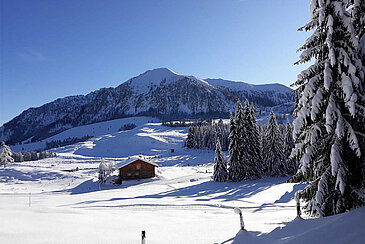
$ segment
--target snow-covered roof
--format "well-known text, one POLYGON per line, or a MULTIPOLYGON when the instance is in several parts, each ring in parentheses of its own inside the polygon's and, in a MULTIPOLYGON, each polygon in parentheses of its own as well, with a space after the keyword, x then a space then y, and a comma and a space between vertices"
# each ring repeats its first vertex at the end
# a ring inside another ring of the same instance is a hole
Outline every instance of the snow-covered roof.
POLYGON ((146 163, 150 164, 154 166, 159 167, 157 164, 146 160, 142 158, 136 157, 132 158, 131 158, 116 164, 116 166, 118 169, 126 166, 138 160, 142 161, 146 163))

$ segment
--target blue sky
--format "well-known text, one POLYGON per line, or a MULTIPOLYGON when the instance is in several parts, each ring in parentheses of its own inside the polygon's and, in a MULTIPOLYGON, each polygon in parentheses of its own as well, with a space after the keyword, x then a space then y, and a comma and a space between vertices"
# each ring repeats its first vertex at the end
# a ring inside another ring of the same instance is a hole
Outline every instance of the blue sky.
POLYGON ((114 87, 130 78, 150 69, 161 67, 167 67, 180 73, 197 76, 201 78, 222 78, 243 81, 256 84, 277 82, 289 85, 295 81, 297 75, 303 67, 293 65, 299 55, 296 51, 309 34, 295 31, 309 20, 309 0, 162 0, 106 0, 56 0, 1 0, 0 88, 0 125, 8 121, 29 107, 36 107, 61 97, 87 93, 103 87, 114 87))

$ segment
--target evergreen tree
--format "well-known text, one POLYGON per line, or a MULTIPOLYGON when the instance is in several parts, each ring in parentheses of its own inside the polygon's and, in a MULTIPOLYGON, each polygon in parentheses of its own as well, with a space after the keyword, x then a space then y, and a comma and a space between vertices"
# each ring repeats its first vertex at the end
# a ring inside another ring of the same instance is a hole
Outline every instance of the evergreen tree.
POLYGON ((358 48, 357 47, 359 57, 362 61, 363 65, 365 62, 365 1, 361 0, 349 0, 346 6, 349 10, 350 10, 352 23, 354 27, 355 35, 359 41, 358 48))
POLYGON ((109 162, 107 165, 107 170, 106 175, 107 177, 111 176, 111 175, 115 169, 115 166, 113 162, 109 162))
POLYGON ((40 151, 39 154, 39 159, 42 159, 46 158, 46 153, 44 151, 40 151))
MULTIPOLYGON (((363 72, 365 73, 364 69, 365 63, 365 1, 357 0, 350 0, 347 7, 351 10, 352 21, 355 30, 355 34, 359 41, 358 47, 357 49, 359 58, 361 59, 363 68, 363 72)), ((362 147, 361 162, 365 161, 365 137, 358 137, 360 149, 362 147)), ((361 120, 360 116, 360 123, 354 125, 356 131, 365 131, 365 116, 363 116, 361 120)), ((365 163, 364 163, 362 169, 362 188, 365 188, 365 163)), ((361 104, 360 100, 361 107, 365 107, 364 100, 361 104)))
POLYGON ((222 122, 221 118, 215 126, 215 137, 217 141, 218 139, 222 148, 223 140, 223 120, 222 122))
POLYGON ((15 162, 23 162, 24 161, 23 156, 21 152, 17 153, 13 153, 12 156, 13 157, 15 162))
POLYGON ((253 114, 252 109, 247 99, 246 102, 242 118, 241 127, 242 133, 241 131, 240 152, 240 156, 242 168, 243 179, 254 179, 261 178, 260 158, 260 154, 258 141, 258 137, 256 137, 257 126, 256 122, 256 118, 253 114))
POLYGON ((194 127, 192 126, 189 127, 187 138, 186 141, 186 147, 189 148, 193 148, 194 146, 194 127))
POLYGON ((106 163, 105 163, 103 159, 102 159, 101 163, 99 165, 99 173, 98 178, 100 183, 105 183, 107 178, 108 167, 106 163))
POLYGON ((297 160, 293 158, 289 158, 291 154, 291 152, 294 147, 294 143, 293 132, 292 127, 288 119, 285 128, 285 132, 283 145, 284 159, 287 165, 287 174, 292 175, 296 173, 297 169, 297 160))
POLYGON ((218 125, 220 129, 221 141, 221 146, 223 151, 227 151, 229 146, 229 124, 225 124, 224 125, 223 120, 219 120, 218 125))
POLYGON ((216 146, 214 163, 214 170, 213 177, 214 181, 223 182, 227 180, 228 176, 227 168, 227 164, 224 156, 222 150, 219 139, 217 139, 216 146))
POLYGON ((36 151, 32 151, 30 152, 31 156, 31 161, 35 161, 39 159, 38 154, 36 151))
MULTIPOLYGON (((241 138, 239 132, 238 123, 237 118, 231 115, 230 122, 229 149, 229 178, 233 181, 241 181, 243 178, 241 162, 240 154, 241 138)), ((242 108, 240 101, 237 101, 236 116, 242 108)))
POLYGON ((268 123, 266 127, 264 138, 264 143, 263 147, 264 151, 265 173, 269 176, 283 176, 287 172, 286 165, 284 162, 283 147, 282 148, 283 143, 281 137, 278 125, 274 114, 272 110, 271 110, 269 119, 268 123))
POLYGON ((2 148, 0 150, 0 165, 4 165, 3 166, 5 169, 6 165, 14 162, 14 158, 13 160, 11 149, 3 142, 2 143, 2 148))
POLYGON ((302 53, 297 64, 307 62, 314 58, 314 64, 300 73, 294 85, 298 87, 296 91, 300 98, 295 109, 294 133, 295 147, 292 156, 301 159, 298 174, 304 176, 297 178, 312 181, 306 189, 299 193, 300 197, 307 201, 306 209, 313 214, 325 216, 343 212, 365 204, 357 195, 357 189, 364 185, 361 173, 364 168, 364 161, 361 155, 365 152, 361 145, 364 134, 364 128, 358 125, 363 124, 365 111, 364 102, 365 97, 364 68, 358 55, 358 40, 355 35, 350 14, 346 11, 345 0, 311 0, 311 21, 299 30, 314 30, 312 36, 308 38, 305 44, 299 49, 302 53))
POLYGON ((252 131, 250 139, 251 143, 249 144, 253 146, 251 151, 253 154, 253 159, 259 171, 261 176, 264 174, 263 157, 262 158, 261 142, 262 138, 261 137, 260 127, 257 122, 256 117, 255 107, 253 103, 252 103, 250 107, 250 115, 249 122, 252 129, 251 131, 252 131))
POLYGON ((202 148, 215 149, 215 145, 217 137, 221 138, 221 144, 222 150, 228 150, 228 146, 229 126, 228 124, 223 124, 223 120, 219 120, 217 124, 213 122, 209 125, 205 125, 191 126, 189 128, 188 135, 185 144, 186 147, 191 148, 202 148))
POLYGON ((25 162, 26 161, 31 161, 31 153, 29 152, 24 152, 23 157, 25 162))
POLYGON ((99 165, 99 174, 98 178, 101 184, 102 183, 106 183, 107 178, 110 176, 115 169, 114 164, 113 162, 106 163, 103 158, 101 162, 99 165))

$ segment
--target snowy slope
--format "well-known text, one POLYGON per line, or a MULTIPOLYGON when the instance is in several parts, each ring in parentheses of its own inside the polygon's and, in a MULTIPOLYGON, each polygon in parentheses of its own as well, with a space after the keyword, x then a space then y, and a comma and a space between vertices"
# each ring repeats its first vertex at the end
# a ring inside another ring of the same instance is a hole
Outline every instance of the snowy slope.
POLYGON ((286 183, 287 178, 266 178, 254 181, 230 182, 212 182, 214 153, 210 150, 198 150, 182 148, 187 128, 176 128, 166 127, 157 122, 151 122, 151 118, 134 118, 137 127, 129 131, 117 132, 118 125, 130 122, 130 118, 74 128, 57 135, 60 137, 95 130, 95 137, 85 142, 56 149, 58 156, 37 161, 17 163, 6 169, 0 167, 0 243, 139 243, 141 231, 146 229, 147 243, 233 243, 239 228, 239 218, 233 211, 234 207, 240 207, 244 214, 245 225, 250 237, 265 243, 280 243, 286 241, 305 243, 316 243, 327 240, 342 244, 345 239, 353 243, 362 243, 364 225, 363 218, 364 209, 355 212, 323 219, 295 220, 296 214, 295 202, 293 198, 296 191, 303 189, 307 185, 286 183), (122 185, 116 186, 97 183, 98 167, 102 156, 106 162, 120 163, 135 155, 142 155, 159 166, 156 172, 158 176, 151 179, 124 181, 122 185), (324 230, 329 234, 340 233, 338 238, 320 235, 324 230), (175 153, 170 152, 170 148, 175 148, 175 153), (77 167, 79 171, 69 171, 77 167))
POLYGON ((165 119, 171 119, 191 117, 213 117, 228 116, 229 112, 234 111, 237 98, 247 99, 261 108, 270 107, 294 101, 294 96, 289 88, 279 84, 261 85, 250 85, 245 83, 211 79, 205 80, 192 76, 183 75, 166 68, 158 68, 146 72, 123 83, 115 88, 103 88, 85 95, 67 97, 55 100, 40 107, 26 110, 0 128, 0 141, 4 140, 11 144, 26 140, 30 138, 36 142, 59 133, 70 128, 113 119, 141 115, 153 116, 165 119))
POLYGON ((293 243, 297 244, 318 243, 345 243, 360 244, 365 243, 365 207, 357 209, 350 212, 318 219, 303 219, 297 218, 292 221, 284 223, 284 227, 279 227, 269 233, 258 236, 252 231, 239 231, 235 237, 233 243, 238 244, 245 243, 250 244, 259 243, 293 243))
MULTIPOLYGON (((50 137, 38 142, 30 143, 29 144, 30 140, 23 141, 23 144, 11 146, 12 151, 16 152, 25 151, 29 151, 44 150, 46 147, 46 142, 49 142, 59 140, 63 140, 74 137, 79 138, 86 136, 98 137, 108 135, 114 134, 118 134, 120 128, 127 124, 135 124, 138 128, 150 122, 159 122, 159 119, 151 117, 128 117, 130 118, 125 118, 106 121, 87 125, 81 126, 76 127, 68 129, 60 133, 50 137)), ((125 133, 124 131, 119 133, 125 133)))

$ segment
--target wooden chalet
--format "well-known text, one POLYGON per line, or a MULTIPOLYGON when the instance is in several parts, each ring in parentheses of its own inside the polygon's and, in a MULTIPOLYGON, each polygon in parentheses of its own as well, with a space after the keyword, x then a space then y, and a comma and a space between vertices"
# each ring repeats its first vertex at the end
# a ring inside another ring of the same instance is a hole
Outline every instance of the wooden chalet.
POLYGON ((158 165, 140 158, 135 158, 126 161, 119 165, 118 164, 119 176, 120 180, 141 179, 150 178, 155 177, 155 168, 159 166, 158 165))

